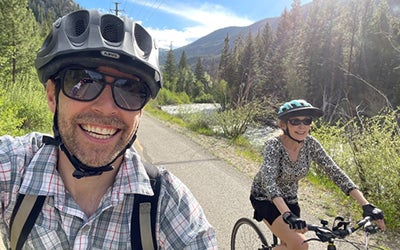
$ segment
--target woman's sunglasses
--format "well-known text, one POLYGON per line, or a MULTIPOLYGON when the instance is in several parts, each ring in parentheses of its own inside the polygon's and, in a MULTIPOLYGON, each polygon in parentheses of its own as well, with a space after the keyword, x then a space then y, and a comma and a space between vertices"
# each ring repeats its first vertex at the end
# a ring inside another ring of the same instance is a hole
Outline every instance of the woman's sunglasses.
POLYGON ((312 118, 306 118, 304 119, 289 119, 288 121, 291 125, 295 126, 299 126, 301 123, 305 125, 310 125, 312 122, 312 118))
POLYGON ((130 111, 136 111, 142 109, 148 101, 150 97, 150 91, 146 83, 139 79, 120 78, 120 77, 99 72, 91 69, 77 68, 66 68, 59 73, 55 80, 59 80, 63 94, 74 100, 87 102, 92 101, 99 96, 107 84, 111 85, 113 98, 115 103, 119 108, 130 111), (113 82, 106 82, 105 79, 106 75, 114 78, 113 82))

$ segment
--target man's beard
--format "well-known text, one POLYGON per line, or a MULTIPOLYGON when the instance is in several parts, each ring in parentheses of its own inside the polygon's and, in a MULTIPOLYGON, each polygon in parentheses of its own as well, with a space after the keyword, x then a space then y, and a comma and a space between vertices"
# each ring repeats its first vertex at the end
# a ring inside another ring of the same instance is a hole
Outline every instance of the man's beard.
POLYGON ((94 167, 100 167, 109 164, 127 145, 133 135, 133 132, 127 130, 128 126, 123 123, 120 119, 113 117, 99 117, 98 115, 88 114, 78 114, 69 121, 59 117, 58 122, 59 131, 63 142, 68 151, 86 165, 94 167), (98 124, 120 128, 118 133, 122 133, 118 142, 114 145, 103 145, 90 143, 84 144, 77 134, 77 130, 81 129, 78 124, 82 124, 83 123, 98 124))

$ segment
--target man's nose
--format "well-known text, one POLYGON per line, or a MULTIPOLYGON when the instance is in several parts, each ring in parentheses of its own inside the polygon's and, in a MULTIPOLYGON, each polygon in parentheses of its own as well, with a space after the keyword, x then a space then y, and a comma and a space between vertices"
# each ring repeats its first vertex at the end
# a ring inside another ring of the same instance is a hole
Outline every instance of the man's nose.
POLYGON ((95 100, 95 107, 103 112, 107 113, 109 112, 114 113, 117 108, 118 110, 118 107, 115 102, 114 99, 112 92, 112 86, 109 84, 107 84, 104 88, 100 94, 95 100))

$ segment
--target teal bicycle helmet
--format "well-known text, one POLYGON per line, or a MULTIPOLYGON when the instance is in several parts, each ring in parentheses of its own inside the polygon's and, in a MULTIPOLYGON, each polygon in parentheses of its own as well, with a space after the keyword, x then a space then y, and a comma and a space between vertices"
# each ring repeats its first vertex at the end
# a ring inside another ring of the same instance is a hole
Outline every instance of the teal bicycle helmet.
POLYGON ((284 103, 279 109, 278 114, 278 118, 281 120, 287 120, 291 117, 298 116, 309 116, 313 118, 317 118, 322 116, 323 115, 323 111, 311 105, 311 104, 304 100, 291 100, 291 101, 284 103))
POLYGON ((39 79, 44 85, 49 78, 54 77, 59 71, 70 65, 94 68, 101 66, 109 66, 123 72, 139 76, 148 86, 151 92, 151 97, 155 98, 159 90, 162 86, 161 73, 159 69, 158 54, 158 49, 150 34, 139 24, 126 17, 120 17, 110 14, 103 14, 96 10, 78 10, 63 17, 54 22, 52 29, 43 44, 37 55, 35 63, 39 79))

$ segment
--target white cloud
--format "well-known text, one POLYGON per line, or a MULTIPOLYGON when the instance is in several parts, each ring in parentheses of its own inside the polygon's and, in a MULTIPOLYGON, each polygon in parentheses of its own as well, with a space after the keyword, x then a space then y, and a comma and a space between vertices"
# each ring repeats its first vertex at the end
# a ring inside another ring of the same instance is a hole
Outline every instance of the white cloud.
POLYGON ((150 27, 146 27, 149 31, 158 41, 159 48, 169 48, 171 44, 174 48, 186 45, 218 29, 230 26, 246 26, 255 22, 244 17, 240 17, 233 13, 229 10, 222 6, 217 4, 202 3, 196 6, 196 2, 192 2, 190 6, 180 3, 168 2, 168 5, 162 4, 155 6, 153 2, 135 0, 134 3, 148 7, 155 8, 166 13, 180 17, 185 20, 189 20, 196 25, 186 27, 181 30, 167 28, 163 29, 150 27))

